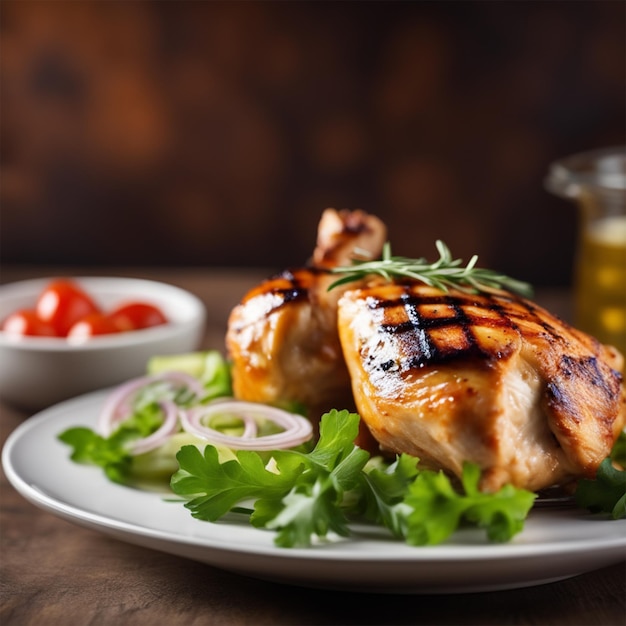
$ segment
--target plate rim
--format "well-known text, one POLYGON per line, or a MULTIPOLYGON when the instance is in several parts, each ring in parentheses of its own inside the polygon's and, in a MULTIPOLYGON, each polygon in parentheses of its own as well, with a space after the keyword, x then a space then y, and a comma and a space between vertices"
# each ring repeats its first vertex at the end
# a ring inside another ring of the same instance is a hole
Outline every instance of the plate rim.
MULTIPOLYGON (((93 411, 111 389, 105 389, 82 395, 49 407, 22 422, 8 436, 2 450, 2 466, 9 482, 22 496, 36 506, 72 522, 119 538, 120 533, 130 543, 142 543, 131 539, 147 539, 173 546, 196 547, 215 552, 282 561, 341 562, 354 565, 373 564, 424 565, 429 563, 448 564, 460 563, 464 565, 533 559, 539 556, 562 556, 572 557, 592 552, 597 555, 615 553, 620 549, 626 559, 626 520, 597 519, 598 524, 619 524, 625 531, 620 535, 603 533, 584 541, 577 539, 542 542, 493 544, 489 543, 465 544, 455 543, 416 547, 388 538, 390 544, 402 546, 402 551, 387 555, 380 551, 368 551, 365 542, 363 550, 346 550, 344 545, 349 544, 354 547, 360 536, 308 548, 281 548, 272 544, 226 544, 208 530, 208 535, 184 534, 156 526, 146 526, 77 506, 47 492, 41 484, 31 483, 22 475, 13 458, 18 446, 29 437, 41 436, 41 429, 50 424, 59 413, 64 414, 94 405, 93 411)), ((101 474, 98 480, 112 489, 123 489, 126 493, 129 488, 112 483, 101 474)), ((209 530, 212 524, 232 526, 232 522, 220 521, 215 523, 193 520, 209 530)), ((249 524, 236 522, 248 531, 267 536, 268 530, 252 529, 249 524)), ((163 494, 154 493, 144 497, 154 497, 168 506, 173 503, 163 501, 163 494)), ((84 471, 86 467, 75 464, 78 471, 84 471)), ((383 540, 373 539, 374 544, 383 544, 383 540)), ((542 510, 535 515, 547 515, 542 510)), ((621 560, 618 552, 615 560, 621 560)), ((60 423, 59 431, 65 426, 60 423)), ((191 519, 191 512, 185 512, 191 519)), ((170 549, 165 551, 177 554, 170 549)))

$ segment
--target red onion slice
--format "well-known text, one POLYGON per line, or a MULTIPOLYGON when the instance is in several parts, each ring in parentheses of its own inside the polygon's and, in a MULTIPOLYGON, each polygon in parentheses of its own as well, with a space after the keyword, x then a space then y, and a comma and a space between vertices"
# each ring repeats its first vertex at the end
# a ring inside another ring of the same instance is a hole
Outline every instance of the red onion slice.
POLYGON ((233 449, 257 450, 257 451, 281 449, 294 447, 310 439, 313 431, 311 423, 304 417, 270 406, 241 401, 232 400, 217 402, 180 411, 179 415, 182 428, 188 433, 218 445, 223 445, 233 449), (227 435, 203 424, 203 420, 224 412, 232 413, 238 416, 244 423, 244 433, 240 437, 227 435), (282 432, 264 436, 257 436, 257 423, 259 419, 271 421, 284 429, 282 432))
POLYGON ((164 419, 162 424, 157 430, 147 437, 134 441, 131 450, 131 454, 136 455, 142 454, 159 447, 165 444, 170 437, 178 431, 178 407, 173 401, 165 400, 158 403, 164 412, 164 419))
POLYGON ((132 400, 136 393, 148 385, 158 382, 170 383, 176 387, 188 387, 198 398, 202 397, 204 390, 201 383, 194 377, 185 373, 172 371, 136 378, 116 388, 107 399, 100 413, 95 430, 103 437, 109 437, 120 422, 127 418, 132 412, 132 400))
MULTIPOLYGON (((133 442, 131 448, 131 455, 142 454, 163 445, 179 428, 179 421, 184 431, 210 443, 226 446, 233 449, 264 450, 282 449, 294 447, 310 439, 313 431, 312 425, 306 418, 271 406, 222 398, 207 405, 196 405, 186 410, 178 406, 170 399, 157 400, 164 413, 163 423, 155 432, 144 438, 133 442), (231 436, 205 425, 202 421, 221 413, 231 413, 241 419, 244 426, 242 436, 231 436), (269 421, 284 429, 278 433, 262 436, 258 435, 259 420, 269 421)), ((185 373, 172 371, 136 378, 118 387, 107 399, 99 416, 96 429, 101 436, 109 437, 123 421, 133 414, 133 400, 138 393, 152 384, 162 382, 170 385, 172 389, 187 388, 200 400, 205 392, 202 384, 195 378, 185 373)))

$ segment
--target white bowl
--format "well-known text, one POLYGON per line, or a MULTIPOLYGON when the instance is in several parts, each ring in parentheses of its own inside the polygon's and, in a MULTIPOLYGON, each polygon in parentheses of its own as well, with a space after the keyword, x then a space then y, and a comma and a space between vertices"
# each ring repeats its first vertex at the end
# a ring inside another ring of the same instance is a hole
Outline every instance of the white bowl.
MULTIPOLYGON (((0 399, 4 402, 29 411, 36 411, 61 401, 90 391, 115 385, 145 373, 148 360, 155 355, 178 354, 198 349, 203 339, 206 311, 199 298, 175 286, 148 280, 110 277, 72 277, 103 309, 108 310, 125 301, 143 301, 158 306, 168 319, 170 323, 141 330, 96 336, 79 345, 73 344, 64 338, 54 337, 13 336, 0 331, 0 399)), ((39 294, 52 279, 46 278, 15 282, 0 286, 0 321, 19 308, 33 308, 39 294)))

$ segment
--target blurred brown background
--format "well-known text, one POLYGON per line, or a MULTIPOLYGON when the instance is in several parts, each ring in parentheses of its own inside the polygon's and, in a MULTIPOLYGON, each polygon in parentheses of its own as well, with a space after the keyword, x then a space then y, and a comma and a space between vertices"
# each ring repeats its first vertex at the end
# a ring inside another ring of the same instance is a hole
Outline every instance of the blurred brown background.
POLYGON ((626 142, 626 4, 622 1, 522 2, 157 2, 27 1, 1 0, 1 261, 5 264, 252 266, 278 268, 306 261, 314 244, 316 224, 324 207, 364 208, 387 221, 395 254, 435 257, 434 239, 443 238, 457 257, 479 253, 482 263, 541 285, 568 285, 576 231, 576 209, 545 191, 542 184, 550 161, 574 152, 626 142))

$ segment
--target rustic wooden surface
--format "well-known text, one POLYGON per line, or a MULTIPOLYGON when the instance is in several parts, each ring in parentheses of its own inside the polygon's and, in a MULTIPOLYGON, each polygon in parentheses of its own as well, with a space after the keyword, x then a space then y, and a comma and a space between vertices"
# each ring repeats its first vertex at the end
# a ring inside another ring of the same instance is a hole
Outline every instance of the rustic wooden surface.
MULTIPOLYGON (((624 563, 552 584, 507 591, 452 595, 379 595, 324 591, 279 585, 232 574, 203 564, 117 541, 95 531, 83 529, 37 508, 23 499, 9 484, 3 473, 0 482, 1 495, 0 578, 2 585, 0 621, 3 626, 170 625, 336 625, 411 624, 448 625, 537 625, 622 626, 626 623, 626 569, 624 563)), ((210 314, 205 341, 207 347, 221 347, 227 311, 261 273, 190 270, 163 271, 110 270, 106 273, 162 279, 192 290, 206 302, 210 314)), ((0 406, 0 439, 1 443, 28 415, 4 404, 0 406)), ((39 275, 95 273, 77 269, 19 270, 3 269, 2 282, 39 275)), ((544 294, 541 298, 555 310, 568 306, 562 294, 544 294)))

